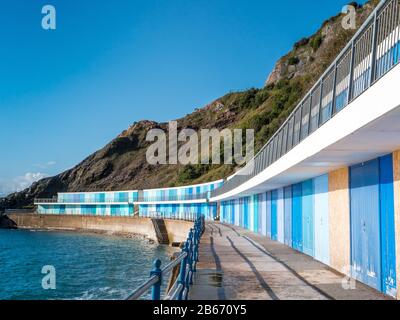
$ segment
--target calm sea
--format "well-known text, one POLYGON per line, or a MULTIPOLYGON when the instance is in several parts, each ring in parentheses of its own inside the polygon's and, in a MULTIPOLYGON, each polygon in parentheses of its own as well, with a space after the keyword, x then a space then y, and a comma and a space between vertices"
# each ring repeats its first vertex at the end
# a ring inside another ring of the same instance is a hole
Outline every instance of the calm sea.
POLYGON ((159 258, 166 264, 175 249, 158 245, 149 244, 147 240, 122 238, 110 236, 64 232, 18 230, 14 231, 0 230, 0 269, 2 274, 0 284, 0 299, 86 299, 90 300, 103 299, 124 299, 135 288, 147 279, 154 259, 159 258), (54 266, 56 290, 46 290, 42 288, 42 280, 46 275, 41 273, 44 266, 54 266))

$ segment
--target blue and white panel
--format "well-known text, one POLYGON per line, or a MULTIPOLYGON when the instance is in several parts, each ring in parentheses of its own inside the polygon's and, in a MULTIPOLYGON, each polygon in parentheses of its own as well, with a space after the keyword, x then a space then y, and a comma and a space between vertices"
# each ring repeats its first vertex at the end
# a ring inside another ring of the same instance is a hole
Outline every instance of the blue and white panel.
POLYGON ((314 179, 314 212, 315 216, 314 221, 315 245, 315 259, 320 261, 328 265, 330 264, 329 234, 329 198, 328 175, 324 175, 314 179))
POLYGON ((233 206, 229 205, 229 201, 227 202, 225 202, 223 208, 224 206, 224 213, 225 217, 224 222, 230 224, 228 223, 232 223, 232 217, 231 219, 232 211, 232 207, 233 206))
POLYGON ((220 207, 220 218, 222 222, 227 223, 231 223, 228 220, 228 207, 226 206, 226 202, 221 202, 220 207))
POLYGON ((277 211, 277 239, 279 242, 284 243, 284 232, 285 228, 284 223, 284 190, 282 189, 278 189, 277 211))
POLYGON ((253 198, 253 203, 254 217, 254 221, 253 232, 258 233, 259 233, 259 195, 254 195, 253 198))
POLYGON ((262 216, 263 218, 262 211, 262 202, 263 196, 264 195, 261 194, 257 195, 257 232, 257 233, 261 235, 263 234, 263 227, 262 216))
POLYGON ((285 243, 286 245, 291 247, 292 245, 292 188, 293 187, 289 186, 285 188, 284 189, 284 209, 285 221, 284 225, 285 229, 285 243))
POLYGON ((223 180, 218 182, 214 182, 207 184, 176 188, 157 189, 145 190, 143 192, 145 202, 146 201, 171 201, 184 200, 191 199, 194 195, 206 193, 215 189, 223 185, 223 180))
POLYGON ((352 276, 362 282, 379 290, 381 289, 380 223, 379 202, 379 160, 373 160, 350 168, 350 187, 351 239, 351 261, 352 265, 351 272, 352 276))
POLYGON ((303 248, 303 252, 313 257, 314 255, 314 207, 313 184, 313 180, 307 180, 302 183, 302 226, 303 248))
MULTIPOLYGON (((139 206, 139 215, 145 217, 157 215, 161 216, 165 218, 178 219, 183 219, 196 217, 204 215, 207 220, 215 220, 217 213, 217 204, 208 204, 204 203, 202 204, 169 204, 143 205, 143 204, 139 206)), ((123 210, 122 215, 127 214, 123 210)), ((225 206, 225 211, 227 211, 227 207, 225 206)))
POLYGON ((235 224, 236 226, 240 226, 240 205, 239 200, 234 200, 234 206, 235 220, 235 224))
POLYGON ((179 199, 184 199, 186 194, 185 189, 181 188, 182 189, 177 189, 178 200, 179 199))
POLYGON ((241 200, 243 200, 242 204, 243 214, 243 223, 242 227, 245 229, 248 229, 249 227, 249 197, 246 197, 241 200))
POLYGON ((109 202, 114 202, 114 194, 112 193, 106 193, 105 196, 105 202, 111 203, 109 202))
POLYGON ((177 209, 178 211, 177 210, 177 215, 179 219, 184 219, 185 213, 186 213, 185 210, 185 206, 183 204, 179 204, 177 209))
POLYGON ((278 235, 278 223, 277 218, 278 212, 277 214, 278 198, 278 192, 277 190, 273 190, 272 192, 271 190, 271 239, 277 241, 278 235))
POLYGON ((396 256, 395 221, 394 196, 394 188, 393 157, 391 154, 384 157, 380 158, 380 209, 381 217, 380 215, 381 227, 381 246, 382 250, 381 254, 382 274, 382 291, 387 294, 396 297, 397 291, 396 278, 397 280, 396 269, 396 256))
POLYGON ((244 218, 243 220, 243 199, 241 198, 237 200, 239 204, 238 206, 239 210, 239 222, 238 226, 243 227, 244 223, 243 225, 244 218))
POLYGON ((249 199, 248 205, 249 207, 249 224, 248 229, 254 232, 255 232, 256 225, 255 221, 256 221, 255 201, 254 196, 250 196, 249 199))
POLYGON ((97 213, 95 214, 102 216, 106 216, 107 214, 107 205, 98 205, 97 208, 97 213))
POLYGON ((271 222, 272 218, 271 211, 271 192, 267 192, 266 197, 267 195, 266 207, 267 213, 266 217, 267 235, 270 239, 271 237, 271 222))
POLYGON ((235 220, 234 211, 234 207, 231 202, 232 201, 226 201, 227 207, 227 213, 229 216, 229 223, 233 225, 235 224, 234 218, 235 220))
POLYGON ((128 199, 130 203, 137 202, 138 200, 138 192, 130 192, 129 195, 129 199, 128 199))
MULTIPOLYGON (((383 75, 393 66, 399 61, 400 55, 399 57, 400 50, 399 46, 400 38, 400 33, 399 26, 395 27, 393 31, 389 32, 390 29, 382 23, 378 24, 379 29, 380 29, 378 33, 376 59, 377 59, 376 66, 376 75, 378 79, 383 75)), ((378 17, 378 21, 386 20, 386 25, 391 18, 391 23, 394 23, 393 16, 388 10, 387 7, 378 17)), ((398 24, 398 17, 396 20, 398 24)), ((394 27, 393 25, 390 27, 394 27)))
POLYGON ((261 223, 261 234, 265 236, 267 236, 267 226, 266 222, 267 210, 267 197, 266 193, 264 193, 259 196, 260 201, 259 206, 259 207, 261 218, 260 217, 261 223))
POLYGON ((302 220, 303 222, 302 213, 302 184, 300 183, 292 186, 292 247, 297 250, 303 252, 303 234, 302 220))
POLYGON ((103 216, 129 216, 133 214, 133 205, 108 205, 82 204, 70 204, 62 205, 56 204, 58 205, 42 205, 38 207, 38 212, 42 214, 53 214, 80 215, 103 216))

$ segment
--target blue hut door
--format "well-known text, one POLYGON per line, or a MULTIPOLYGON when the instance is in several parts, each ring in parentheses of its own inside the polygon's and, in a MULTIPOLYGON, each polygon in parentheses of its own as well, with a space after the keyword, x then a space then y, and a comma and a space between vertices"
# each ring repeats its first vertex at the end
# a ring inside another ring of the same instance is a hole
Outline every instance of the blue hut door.
POLYGON ((292 246, 292 188, 291 186, 284 188, 284 212, 285 220, 284 224, 285 230, 284 234, 285 236, 285 244, 289 246, 292 246))
POLYGON ((318 177, 314 179, 314 223, 315 245, 315 258, 320 261, 328 265, 330 264, 329 241, 329 198, 328 194, 329 190, 328 183, 328 175, 323 175, 325 176, 318 177))
POLYGON ((293 185, 292 191, 293 195, 292 208, 292 247, 298 251, 302 251, 303 247, 302 240, 302 184, 293 185))
POLYGON ((265 193, 264 192, 261 196, 261 215, 262 231, 262 235, 267 236, 267 226, 266 222, 267 216, 267 194, 265 193))
POLYGON ((279 191, 275 190, 271 192, 271 239, 275 240, 276 242, 277 238, 277 219, 278 199, 278 192, 279 191))
POLYGON ((285 229, 284 222, 284 190, 279 188, 278 193, 277 213, 277 238, 279 242, 284 243, 284 227, 285 229))
POLYGON ((352 276, 364 283, 378 290, 381 289, 380 227, 379 183, 379 159, 369 161, 369 162, 351 167, 350 171, 351 203, 351 268, 352 276))
POLYGON ((268 192, 267 195, 267 199, 266 203, 267 209, 266 221, 267 231, 267 235, 270 239, 271 237, 271 192, 268 192))
POLYGON ((313 180, 309 180, 302 183, 302 209, 303 243, 303 252, 311 256, 314 256, 314 210, 313 187, 313 180))
POLYGON ((238 200, 233 200, 234 209, 235 219, 235 224, 236 226, 240 226, 240 205, 238 200))
POLYGON ((394 187, 393 183, 394 179, 393 172, 393 157, 390 153, 390 155, 380 158, 380 211, 381 215, 380 219, 381 223, 381 239, 382 273, 382 291, 387 294, 396 297, 397 290, 396 289, 396 263, 395 240, 395 229, 394 206, 394 187))

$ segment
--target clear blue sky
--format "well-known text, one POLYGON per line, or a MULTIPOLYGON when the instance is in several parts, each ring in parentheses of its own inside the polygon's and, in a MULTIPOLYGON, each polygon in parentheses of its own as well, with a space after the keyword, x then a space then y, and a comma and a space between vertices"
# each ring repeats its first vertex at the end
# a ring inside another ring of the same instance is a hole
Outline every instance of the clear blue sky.
POLYGON ((134 122, 144 119, 166 121, 180 117, 232 90, 261 87, 277 59, 291 49, 294 42, 315 32, 324 20, 340 11, 349 0, 305 0, 301 1, 287 0, 274 1, 266 0, 97 0, 0 0, 0 109, 1 113, 0 134, 0 193, 10 191, 44 175, 54 175, 74 165, 104 145, 134 122), (57 10, 57 31, 46 31, 41 28, 41 7, 46 4, 53 4, 57 10))

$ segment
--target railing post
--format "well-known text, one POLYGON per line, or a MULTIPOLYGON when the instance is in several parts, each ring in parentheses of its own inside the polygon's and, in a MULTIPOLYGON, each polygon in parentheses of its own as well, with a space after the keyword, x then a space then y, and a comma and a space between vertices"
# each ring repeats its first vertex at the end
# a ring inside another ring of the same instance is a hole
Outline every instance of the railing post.
POLYGON ((377 33, 378 29, 377 24, 377 12, 376 10, 374 16, 373 35, 372 39, 371 58, 371 69, 369 82, 369 86, 371 86, 375 80, 376 78, 375 70, 376 66, 376 62, 377 44, 377 33))
POLYGON ((194 240, 193 253, 193 272, 195 272, 197 271, 196 267, 198 260, 198 243, 200 231, 199 222, 199 220, 196 220, 195 224, 194 235, 193 242, 194 240))
POLYGON ((161 300, 161 294, 162 276, 162 272, 161 267, 160 269, 162 263, 160 259, 156 259, 154 262, 154 266, 151 272, 150 273, 150 277, 155 276, 159 277, 157 283, 153 285, 151 292, 151 299, 157 301, 161 300))
POLYGON ((307 138, 310 134, 311 130, 311 117, 312 119, 311 115, 312 111, 313 95, 313 91, 311 91, 310 94, 309 108, 308 123, 308 127, 307 131, 308 129, 307 138))
POLYGON ((180 291, 178 296, 178 300, 182 300, 183 298, 183 293, 186 287, 186 268, 188 259, 189 251, 188 246, 188 242, 186 242, 184 247, 183 252, 186 252, 187 255, 186 256, 181 262, 179 278, 179 282, 178 283, 183 286, 182 287, 181 291, 180 291))
POLYGON ((189 247, 188 248, 188 271, 186 281, 186 285, 188 289, 189 287, 189 286, 193 284, 192 277, 192 271, 193 245, 193 229, 191 229, 189 233, 188 240, 187 239, 189 247))
POLYGON ((337 81, 338 69, 338 65, 337 60, 334 65, 334 71, 333 88, 333 93, 332 104, 332 108, 330 118, 332 118, 336 113, 336 93, 337 81))
POLYGON ((197 236, 194 240, 193 257, 193 272, 197 272, 197 268, 196 268, 198 260, 198 243, 197 236))
POLYGON ((191 255, 190 242, 189 237, 187 241, 188 245, 188 250, 186 270, 185 279, 185 283, 184 288, 186 288, 186 295, 181 298, 186 301, 189 290, 191 284, 190 283, 190 273, 192 272, 191 269, 191 255))
POLYGON ((351 50, 350 71, 349 78, 349 84, 347 101, 347 105, 351 103, 353 92, 353 83, 354 71, 355 53, 355 49, 354 40, 352 41, 351 50))
POLYGON ((195 254, 194 255, 195 249, 195 234, 193 229, 191 229, 190 236, 191 240, 190 245, 190 249, 191 257, 189 269, 190 271, 189 276, 190 274, 189 280, 189 284, 192 285, 193 283, 193 274, 194 270, 195 254))

